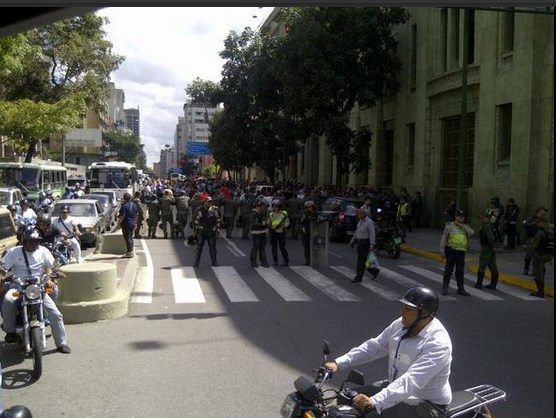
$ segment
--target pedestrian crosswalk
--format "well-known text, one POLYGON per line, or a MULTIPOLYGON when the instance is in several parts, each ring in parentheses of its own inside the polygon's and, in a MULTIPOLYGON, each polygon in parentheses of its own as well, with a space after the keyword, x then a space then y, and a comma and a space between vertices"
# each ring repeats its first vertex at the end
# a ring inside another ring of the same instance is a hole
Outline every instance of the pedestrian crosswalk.
MULTIPOLYGON (((154 274, 152 264, 140 268, 130 300, 131 304, 152 304, 159 293, 155 292, 155 285, 170 287, 175 304, 203 304, 210 303, 212 298, 224 296, 229 303, 257 303, 266 302, 270 294, 274 294, 276 299, 287 303, 312 302, 324 299, 340 303, 359 302, 366 301, 376 297, 391 301, 396 300, 406 290, 415 286, 427 286, 440 291, 442 280, 442 272, 434 267, 426 268, 413 265, 398 265, 388 268, 381 265, 379 277, 372 281, 368 275, 361 283, 356 284, 349 282, 356 274, 352 268, 342 265, 332 266, 317 269, 307 266, 256 268, 225 266, 195 268, 190 266, 179 266, 171 267, 169 276, 162 272, 154 274)), ((498 302, 515 298, 527 301, 542 301, 542 299, 532 297, 524 290, 500 283, 496 292, 474 289, 472 285, 475 279, 472 275, 466 275, 466 289, 471 293, 471 297, 486 302, 498 302)), ((456 302, 462 298, 455 295, 456 285, 452 278, 450 286, 453 290, 446 296, 439 295, 441 300, 456 302)))

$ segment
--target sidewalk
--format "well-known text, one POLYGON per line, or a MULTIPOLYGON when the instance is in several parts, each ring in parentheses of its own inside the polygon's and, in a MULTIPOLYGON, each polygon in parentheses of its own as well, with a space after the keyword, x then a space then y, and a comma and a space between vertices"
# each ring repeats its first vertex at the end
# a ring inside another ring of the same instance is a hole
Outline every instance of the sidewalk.
MULTIPOLYGON (((532 291, 537 290, 532 276, 524 276, 523 272, 525 248, 520 245, 513 250, 506 250, 499 248, 497 254, 497 264, 499 271, 499 280, 506 283, 532 291)), ((402 251, 414 254, 444 263, 440 256, 439 249, 439 245, 443 230, 439 228, 419 228, 407 233, 405 243, 401 247, 402 251)), ((480 249, 477 231, 476 235, 470 238, 470 248, 466 256, 466 270, 474 274, 477 274, 480 249)), ((552 260, 551 262, 546 264, 545 285, 545 293, 547 296, 554 297, 554 264, 552 260)), ((485 276, 490 278, 490 273, 488 269, 485 276)))

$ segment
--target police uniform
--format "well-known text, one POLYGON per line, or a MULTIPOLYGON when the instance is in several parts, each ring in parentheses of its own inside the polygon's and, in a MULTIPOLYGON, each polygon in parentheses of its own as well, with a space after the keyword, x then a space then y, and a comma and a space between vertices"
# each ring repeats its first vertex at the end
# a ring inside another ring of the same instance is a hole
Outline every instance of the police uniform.
POLYGON ((289 255, 286 249, 285 242, 285 235, 290 223, 288 213, 284 210, 274 211, 274 210, 269 213, 268 221, 270 228, 270 236, 271 250, 274 262, 274 265, 278 265, 278 246, 283 258, 283 266, 288 266, 289 262, 289 255))

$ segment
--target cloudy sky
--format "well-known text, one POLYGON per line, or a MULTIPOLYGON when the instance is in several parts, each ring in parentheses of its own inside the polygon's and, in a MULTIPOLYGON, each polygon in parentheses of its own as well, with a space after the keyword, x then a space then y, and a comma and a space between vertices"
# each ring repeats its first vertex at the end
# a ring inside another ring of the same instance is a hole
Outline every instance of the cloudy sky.
POLYGON ((164 7, 158 8, 154 7, 132 8, 103 8, 96 13, 109 18, 110 23, 105 26, 107 37, 113 44, 113 52, 124 56, 125 60, 118 70, 112 74, 112 80, 118 89, 123 89, 125 94, 125 108, 139 108, 141 136, 149 167, 159 160, 160 150, 167 144, 173 146, 173 138, 178 117, 183 115, 182 107, 185 101, 185 87, 196 78, 220 82, 223 62, 218 53, 224 49, 224 40, 232 30, 240 33, 247 26, 257 30, 273 9, 269 7, 208 7, 204 8, 186 7, 172 8, 164 7))

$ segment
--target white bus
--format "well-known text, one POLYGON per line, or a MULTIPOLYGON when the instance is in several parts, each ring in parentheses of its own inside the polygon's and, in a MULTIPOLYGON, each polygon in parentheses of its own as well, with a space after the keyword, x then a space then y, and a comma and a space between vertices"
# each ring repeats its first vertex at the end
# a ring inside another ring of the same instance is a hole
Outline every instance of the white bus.
POLYGON ((65 191, 65 187, 68 187, 67 176, 67 168, 61 165, 11 162, 0 162, 0 185, 5 186, 13 186, 19 188, 25 197, 31 202, 35 202, 40 192, 52 191, 54 197, 60 197, 65 191))
POLYGON ((139 185, 137 171, 134 165, 126 162, 94 162, 87 168, 87 176, 89 191, 90 195, 98 191, 115 191, 121 200, 126 192, 132 195, 139 189, 139 185))

